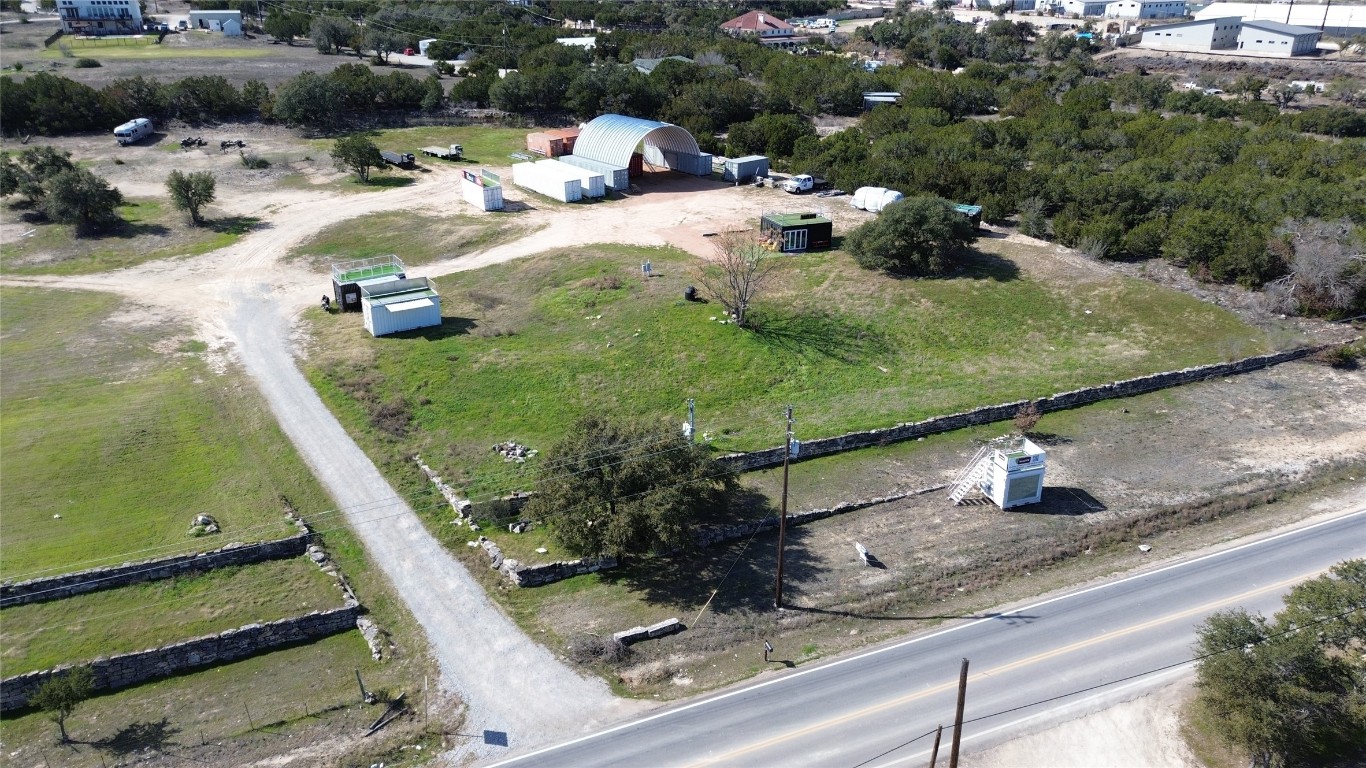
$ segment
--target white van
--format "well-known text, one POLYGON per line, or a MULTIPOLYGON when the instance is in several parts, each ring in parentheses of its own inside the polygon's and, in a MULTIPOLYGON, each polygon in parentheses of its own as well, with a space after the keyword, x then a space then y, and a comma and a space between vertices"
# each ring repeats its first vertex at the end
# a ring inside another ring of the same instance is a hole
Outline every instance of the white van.
POLYGON ((152 134, 154 129, 152 121, 146 118, 136 118, 115 128, 114 134, 120 145, 126 145, 134 143, 152 134))

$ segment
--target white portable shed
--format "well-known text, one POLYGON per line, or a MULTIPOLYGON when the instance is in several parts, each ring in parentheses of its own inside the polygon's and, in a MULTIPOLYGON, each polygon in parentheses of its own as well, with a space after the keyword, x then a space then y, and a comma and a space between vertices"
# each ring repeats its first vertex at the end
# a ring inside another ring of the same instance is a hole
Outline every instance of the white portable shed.
POLYGON ((427 327, 439 326, 442 322, 439 296, 427 278, 410 278, 399 280, 385 280, 367 281, 361 284, 364 327, 376 337, 427 327))

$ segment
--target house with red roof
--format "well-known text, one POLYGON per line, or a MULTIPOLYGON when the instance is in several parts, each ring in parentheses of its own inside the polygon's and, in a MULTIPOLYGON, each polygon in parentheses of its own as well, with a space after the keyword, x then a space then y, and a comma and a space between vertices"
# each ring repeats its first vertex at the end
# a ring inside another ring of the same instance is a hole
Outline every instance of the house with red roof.
POLYGON ((808 38, 795 36, 795 28, 783 20, 763 11, 751 11, 723 23, 720 28, 728 34, 736 37, 755 36, 763 45, 785 48, 795 47, 806 42, 808 38))

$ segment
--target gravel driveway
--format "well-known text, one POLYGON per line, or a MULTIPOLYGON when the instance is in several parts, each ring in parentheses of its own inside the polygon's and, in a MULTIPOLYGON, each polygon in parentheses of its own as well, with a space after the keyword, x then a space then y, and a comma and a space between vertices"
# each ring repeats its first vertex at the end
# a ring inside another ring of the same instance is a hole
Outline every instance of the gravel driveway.
POLYGON ((290 356, 289 325, 269 296, 268 285, 254 290, 242 288, 228 321, 228 330, 239 340, 238 354, 247 371, 255 378, 280 424, 318 478, 343 508, 355 532, 422 626, 440 663, 442 688, 460 696, 467 706, 464 733, 479 735, 450 753, 450 759, 496 756, 507 748, 522 749, 636 713, 642 705, 613 697, 602 680, 582 678, 524 635, 486 596, 474 579, 434 538, 322 403, 290 356))

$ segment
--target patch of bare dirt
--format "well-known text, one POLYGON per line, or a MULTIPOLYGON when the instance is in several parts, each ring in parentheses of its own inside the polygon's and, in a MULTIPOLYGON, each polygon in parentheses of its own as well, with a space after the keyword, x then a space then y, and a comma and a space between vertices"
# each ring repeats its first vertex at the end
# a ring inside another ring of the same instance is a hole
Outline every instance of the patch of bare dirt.
POLYGON ((1129 768, 1134 765, 1149 768, 1201 768, 1201 763, 1186 745, 1181 734, 1180 713, 1183 703, 1193 695, 1190 682, 1183 681, 1142 696, 1014 740, 1004 745, 981 752, 967 754, 961 762, 967 768, 1129 768))

